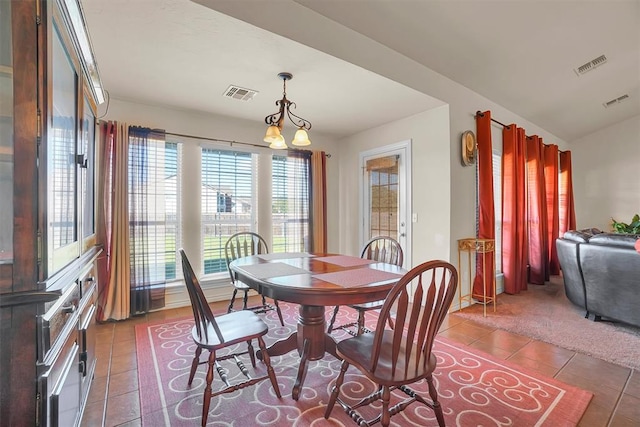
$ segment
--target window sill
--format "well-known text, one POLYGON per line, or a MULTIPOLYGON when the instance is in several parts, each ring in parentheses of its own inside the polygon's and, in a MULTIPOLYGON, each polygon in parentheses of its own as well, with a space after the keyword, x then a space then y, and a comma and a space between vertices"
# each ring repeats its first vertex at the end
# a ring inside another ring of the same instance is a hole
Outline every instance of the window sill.
MULTIPOLYGON (((198 279, 202 288, 203 289, 215 289, 230 286, 230 279, 225 276, 221 276, 217 277, 214 275, 198 279)), ((174 280, 165 284, 165 290, 170 293, 179 292, 185 290, 184 280, 174 280)))

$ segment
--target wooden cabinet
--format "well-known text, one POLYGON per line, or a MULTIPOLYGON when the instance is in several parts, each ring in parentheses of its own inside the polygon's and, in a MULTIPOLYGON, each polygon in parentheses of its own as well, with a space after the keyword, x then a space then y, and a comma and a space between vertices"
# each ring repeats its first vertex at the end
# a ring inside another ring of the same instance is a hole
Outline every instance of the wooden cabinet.
POLYGON ((98 289, 96 264, 102 250, 96 245, 95 156, 95 119, 97 106, 103 99, 98 73, 78 0, 1 0, 0 5, 0 425, 71 426, 79 424, 96 366, 94 327, 98 289))

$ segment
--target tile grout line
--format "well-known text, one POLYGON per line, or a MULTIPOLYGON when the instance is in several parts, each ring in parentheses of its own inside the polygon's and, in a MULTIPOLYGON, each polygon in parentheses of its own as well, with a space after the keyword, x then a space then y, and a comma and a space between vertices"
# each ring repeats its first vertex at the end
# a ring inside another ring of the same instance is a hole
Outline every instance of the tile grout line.
POLYGON ((610 427, 613 420, 615 414, 619 408, 622 398, 629 385, 629 383, 633 375, 634 371, 635 370, 631 369, 629 374, 621 391, 616 400, 616 404, 614 406, 613 410, 608 418, 607 427, 610 427))
POLYGON ((107 373, 105 383, 105 391, 103 407, 102 416, 102 424, 101 422, 102 427, 105 427, 106 423, 106 418, 108 402, 110 377, 111 366, 113 349, 114 345, 115 335, 115 329, 116 325, 114 321, 111 334, 111 343, 109 351, 107 373))

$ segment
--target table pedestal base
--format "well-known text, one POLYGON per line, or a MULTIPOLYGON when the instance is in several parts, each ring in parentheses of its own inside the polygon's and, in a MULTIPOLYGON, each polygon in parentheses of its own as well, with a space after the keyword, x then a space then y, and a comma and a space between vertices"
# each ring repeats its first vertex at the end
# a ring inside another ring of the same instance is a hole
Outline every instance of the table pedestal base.
MULTIPOLYGON (((328 352, 337 357, 336 346, 336 342, 330 335, 326 333, 325 310, 324 306, 299 305, 299 316, 297 330, 288 337, 282 340, 276 342, 266 349, 270 357, 282 355, 296 349, 301 357, 297 377, 293 389, 292 398, 297 401, 306 376, 309 361, 319 360, 323 358, 326 352, 328 352)), ((260 350, 257 353, 258 358, 262 360, 260 350)))

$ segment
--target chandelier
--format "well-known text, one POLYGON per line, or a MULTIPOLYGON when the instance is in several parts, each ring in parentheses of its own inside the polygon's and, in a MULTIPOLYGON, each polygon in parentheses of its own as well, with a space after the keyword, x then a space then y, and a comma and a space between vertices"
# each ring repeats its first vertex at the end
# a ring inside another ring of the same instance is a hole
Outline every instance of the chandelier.
POLYGON ((269 143, 269 147, 273 149, 284 149, 288 148, 281 133, 285 116, 286 115, 289 119, 298 129, 295 134, 292 144, 296 146, 306 146, 311 144, 307 132, 312 126, 310 122, 298 116, 291 112, 291 107, 295 108, 296 104, 286 98, 286 82, 294 77, 291 73, 281 72, 277 76, 283 80, 283 98, 276 101, 276 105, 280 107, 278 112, 265 117, 265 121, 268 126, 265 136, 263 140, 269 143))

